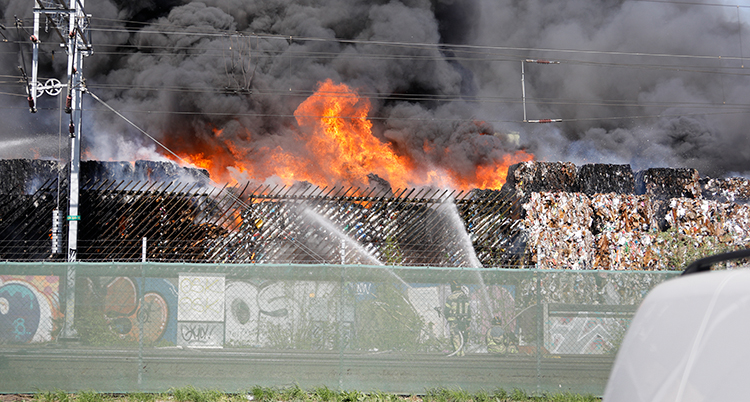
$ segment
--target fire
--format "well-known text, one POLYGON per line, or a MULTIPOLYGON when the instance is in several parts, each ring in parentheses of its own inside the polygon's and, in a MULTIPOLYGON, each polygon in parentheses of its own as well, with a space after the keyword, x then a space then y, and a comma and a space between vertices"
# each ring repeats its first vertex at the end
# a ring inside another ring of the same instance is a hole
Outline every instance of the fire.
POLYGON ((367 117, 371 106, 369 100, 360 97, 344 84, 337 85, 328 80, 322 83, 318 91, 299 106, 295 112, 295 116, 300 127, 309 132, 306 144, 306 149, 312 157, 319 170, 315 173, 316 178, 324 182, 315 184, 334 185, 343 182, 361 186, 368 186, 367 174, 373 173, 388 180, 394 188, 405 188, 408 184, 409 160, 396 154, 391 145, 380 141, 372 133, 372 124, 367 117))
MULTIPOLYGON (((373 124, 368 117, 371 107, 369 99, 359 96, 356 91, 346 85, 327 80, 320 83, 316 92, 298 106, 294 113, 298 135, 294 146, 259 146, 252 148, 238 144, 221 130, 213 129, 212 134, 203 136, 192 144, 173 143, 182 159, 197 167, 208 170, 215 181, 233 184, 236 180, 231 171, 243 174, 248 178, 263 181, 275 175, 288 185, 298 181, 306 181, 320 187, 345 185, 363 188, 370 186, 368 175, 374 174, 389 182, 394 189, 425 185, 466 190, 475 188, 498 189, 504 184, 508 167, 512 164, 533 159, 533 155, 523 151, 486 158, 470 171, 459 172, 443 166, 419 166, 414 160, 425 160, 424 156, 448 151, 426 141, 419 151, 424 153, 420 159, 388 142, 381 141, 373 133, 373 124)), ((251 140, 252 134, 246 131, 241 140, 243 144, 254 144, 251 140)))

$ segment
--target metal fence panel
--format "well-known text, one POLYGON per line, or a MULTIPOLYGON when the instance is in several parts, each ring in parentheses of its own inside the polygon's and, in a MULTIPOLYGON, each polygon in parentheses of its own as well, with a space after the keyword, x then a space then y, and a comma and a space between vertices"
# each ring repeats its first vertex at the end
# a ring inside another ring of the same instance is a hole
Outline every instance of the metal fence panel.
POLYGON ((528 392, 565 391, 602 394, 618 345, 637 307, 651 287, 677 274, 673 272, 634 271, 558 271, 527 269, 490 269, 310 264, 249 264, 245 265, 150 263, 6 263, 0 263, 0 392, 15 393, 60 389, 69 391, 94 390, 105 392, 158 391, 188 385, 232 392, 262 386, 328 387, 349 390, 419 393, 436 386, 469 390, 522 389, 528 392), (65 292, 67 270, 75 270, 75 292, 65 292), (64 326, 72 321, 75 335, 70 337, 64 326), (65 307, 73 293, 75 309, 65 307))

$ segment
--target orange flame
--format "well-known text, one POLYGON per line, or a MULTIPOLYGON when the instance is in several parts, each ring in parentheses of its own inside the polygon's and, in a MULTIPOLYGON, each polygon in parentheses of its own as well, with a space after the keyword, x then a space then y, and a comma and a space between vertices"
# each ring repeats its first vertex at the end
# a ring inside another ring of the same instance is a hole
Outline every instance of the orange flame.
POLYGON ((408 184, 408 159, 397 155, 389 144, 380 142, 372 133, 372 124, 367 118, 370 108, 369 99, 362 98, 344 84, 337 85, 328 80, 321 84, 319 90, 298 107, 294 114, 302 130, 310 131, 306 147, 318 168, 315 173, 317 184, 333 185, 343 182, 366 187, 368 183, 367 175, 373 173, 387 180, 396 188, 405 188, 408 184))
MULTIPOLYGON (((208 170, 213 180, 232 184, 234 180, 228 169, 232 167, 235 171, 257 180, 263 180, 276 175, 288 186, 296 181, 307 181, 319 187, 343 185, 365 187, 369 185, 368 174, 374 174, 388 181, 394 189, 426 185, 466 190, 475 188, 486 189, 498 189, 504 184, 508 167, 512 164, 533 159, 533 155, 522 151, 503 155, 479 164, 470 172, 457 172, 442 168, 418 166, 410 155, 397 152, 393 144, 381 141, 372 133, 372 123, 368 118, 371 106, 369 99, 361 97, 353 90, 344 84, 334 84, 330 79, 320 83, 318 90, 298 107, 294 113, 298 125, 302 151, 288 151, 279 146, 272 148, 245 149, 223 136, 222 130, 213 130, 213 136, 202 137, 199 144, 193 144, 192 149, 186 149, 188 144, 173 144, 184 151, 179 155, 194 166, 208 170)), ((427 154, 440 151, 435 145, 426 142, 422 150, 427 154)), ((243 139, 250 143, 250 132, 243 139)))

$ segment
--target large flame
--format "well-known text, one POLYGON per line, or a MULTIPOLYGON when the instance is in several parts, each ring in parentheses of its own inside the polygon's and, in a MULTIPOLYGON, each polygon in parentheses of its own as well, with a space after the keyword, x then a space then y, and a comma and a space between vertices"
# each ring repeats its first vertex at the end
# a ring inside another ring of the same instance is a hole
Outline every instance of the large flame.
POLYGON ((371 173, 386 179, 396 188, 408 187, 410 166, 408 158, 397 155, 389 144, 381 142, 372 133, 372 124, 367 118, 370 108, 369 100, 358 96, 355 92, 343 84, 337 85, 328 80, 321 84, 319 90, 300 105, 294 113, 300 127, 309 133, 306 144, 306 149, 313 158, 312 164, 317 166, 316 172, 310 172, 306 179, 318 185, 334 185, 343 182, 365 187, 368 183, 367 175, 371 173))
MULTIPOLYGON (((380 140, 372 133, 372 123, 368 118, 371 106, 369 100, 360 96, 345 84, 335 84, 330 79, 319 84, 318 90, 301 104, 294 113, 299 129, 299 140, 304 146, 295 147, 296 151, 286 150, 281 147, 256 149, 253 154, 223 136, 221 130, 216 130, 189 150, 182 143, 182 160, 209 171, 213 180, 232 183, 233 178, 230 169, 247 177, 262 181, 275 175, 288 185, 298 181, 306 181, 320 187, 343 185, 366 187, 370 185, 368 175, 374 174, 388 181, 394 189, 426 185, 466 190, 475 188, 486 189, 498 189, 504 184, 508 167, 515 163, 531 160, 533 155, 520 151, 495 157, 477 165, 470 172, 458 172, 442 166, 417 166, 411 155, 397 152, 391 144, 380 140)), ((433 144, 425 144, 423 151, 427 154, 447 150, 436 150, 433 144)), ((248 144, 251 135, 247 133, 248 144)))

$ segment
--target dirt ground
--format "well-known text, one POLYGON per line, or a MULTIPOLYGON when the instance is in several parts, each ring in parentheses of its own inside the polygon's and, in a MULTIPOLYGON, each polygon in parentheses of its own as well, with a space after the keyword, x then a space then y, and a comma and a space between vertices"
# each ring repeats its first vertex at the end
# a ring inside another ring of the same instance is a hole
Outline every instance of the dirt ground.
POLYGON ((0 394, 0 402, 23 402, 33 400, 34 396, 33 394, 0 394))

